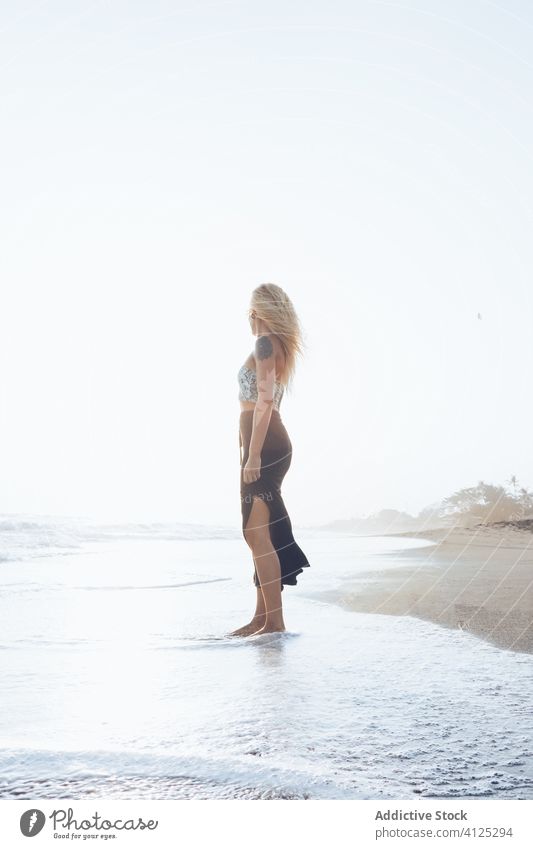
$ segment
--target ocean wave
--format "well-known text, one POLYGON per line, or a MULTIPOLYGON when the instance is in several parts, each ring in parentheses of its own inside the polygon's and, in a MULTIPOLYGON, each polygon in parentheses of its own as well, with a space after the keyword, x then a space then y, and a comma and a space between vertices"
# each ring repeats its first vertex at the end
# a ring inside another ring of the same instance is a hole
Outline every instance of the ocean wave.
POLYGON ((340 799, 368 797, 370 791, 362 781, 342 780, 333 767, 322 763, 317 767, 312 763, 289 766, 277 762, 260 763, 253 755, 225 753, 221 755, 195 753, 170 755, 164 750, 148 752, 134 752, 126 750, 56 751, 21 749, 6 749, 0 755, 0 798, 85 798, 127 794, 139 798, 152 798, 163 790, 163 798, 211 799, 340 799))
POLYGON ((147 522, 99 523, 84 517, 65 517, 29 516, 25 514, 1 514, 0 519, 0 562, 8 562, 67 554, 75 554, 81 551, 86 544, 119 541, 151 540, 172 541, 187 541, 211 539, 235 539, 239 537, 240 529, 231 527, 201 525, 177 522, 147 522))

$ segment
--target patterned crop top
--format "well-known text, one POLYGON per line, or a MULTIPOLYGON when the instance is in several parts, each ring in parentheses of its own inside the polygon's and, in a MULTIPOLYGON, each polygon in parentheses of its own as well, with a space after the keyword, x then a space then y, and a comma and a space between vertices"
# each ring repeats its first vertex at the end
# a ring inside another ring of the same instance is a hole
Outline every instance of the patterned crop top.
MULTIPOLYGON (((238 372, 239 392, 239 400, 257 402, 258 399, 256 371, 243 365, 238 372)), ((278 381, 275 381, 275 386, 273 402, 273 409, 279 410, 280 405, 284 392, 284 385, 278 381)))

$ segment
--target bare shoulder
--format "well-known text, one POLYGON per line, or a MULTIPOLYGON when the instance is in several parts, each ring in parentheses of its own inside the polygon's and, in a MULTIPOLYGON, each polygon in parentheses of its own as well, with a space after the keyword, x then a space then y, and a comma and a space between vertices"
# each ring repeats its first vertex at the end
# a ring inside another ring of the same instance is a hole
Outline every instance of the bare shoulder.
POLYGON ((278 337, 275 334, 269 333, 257 337, 254 350, 254 356, 257 362, 267 360, 274 361, 276 365, 276 372, 281 373, 285 362, 285 352, 278 337))
POLYGON ((277 341, 272 334, 263 334, 265 335, 258 336, 255 343, 254 354, 257 360, 264 360, 277 355, 276 345, 277 341))

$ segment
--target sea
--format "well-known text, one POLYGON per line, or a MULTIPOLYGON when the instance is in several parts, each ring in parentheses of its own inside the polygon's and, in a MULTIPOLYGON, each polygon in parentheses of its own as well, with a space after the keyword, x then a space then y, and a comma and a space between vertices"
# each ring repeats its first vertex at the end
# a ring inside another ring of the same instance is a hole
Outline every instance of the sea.
POLYGON ((249 621, 255 607, 252 560, 239 528, 161 522, 103 523, 85 518, 5 514, 0 516, 0 796, 5 799, 416 799, 531 799, 533 795, 533 660, 530 655, 498 648, 473 635, 411 617, 352 612, 320 597, 320 591, 336 589, 340 601, 346 585, 359 575, 371 580, 383 569, 404 566, 410 552, 431 542, 390 536, 358 536, 320 529, 292 527, 311 565, 282 593, 286 633, 231 638, 228 633, 249 621))

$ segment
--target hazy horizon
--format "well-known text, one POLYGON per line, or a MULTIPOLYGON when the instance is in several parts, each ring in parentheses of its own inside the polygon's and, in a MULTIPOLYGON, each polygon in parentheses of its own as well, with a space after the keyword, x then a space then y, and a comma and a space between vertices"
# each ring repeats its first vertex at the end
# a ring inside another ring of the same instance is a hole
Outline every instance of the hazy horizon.
POLYGON ((306 334, 307 352, 297 368, 294 393, 286 392, 280 410, 293 444, 293 460, 283 490, 293 523, 312 526, 390 508, 415 514, 456 490, 484 481, 500 485, 514 473, 524 487, 533 488, 533 460, 527 450, 533 405, 527 383, 532 367, 531 229, 533 74, 529 59, 533 9, 522 2, 446 3, 429 0, 416 9, 394 2, 269 3, 154 3, 146 6, 124 3, 5 3, 0 35, 4 69, 0 90, 6 126, 2 139, 2 274, 0 512, 91 516, 112 521, 166 521, 240 526, 237 371, 254 345, 246 317, 250 293, 260 282, 276 282, 292 297, 306 334))
MULTIPOLYGON (((100 522, 112 524, 150 524, 202 524, 208 527, 228 527, 235 526, 235 522, 226 523, 212 522, 205 523, 193 522, 182 522, 176 517, 165 519, 155 516, 122 516, 109 514, 103 517, 97 513, 44 513, 40 511, 19 512, 9 511, 0 511, 0 518, 11 517, 18 517, 44 519, 61 519, 74 520, 81 519, 96 523, 100 522)), ((433 521, 434 515, 422 515, 422 511, 426 510, 438 512, 442 507, 441 501, 423 506, 422 510, 411 514, 406 511, 400 511, 393 506, 384 506, 372 512, 334 517, 324 522, 314 522, 302 527, 317 528, 333 525, 337 523, 359 523, 372 522, 378 519, 382 522, 384 518, 383 514, 392 513, 397 515, 394 519, 395 523, 398 516, 417 521, 422 517, 426 526, 428 520, 433 521)), ((508 492, 512 494, 513 490, 508 481, 500 485, 508 492)), ((526 509, 523 518, 527 518, 532 512, 526 509)), ((517 481, 517 489, 520 489, 520 481, 517 481)), ((501 521, 495 517, 492 521, 501 521)))

